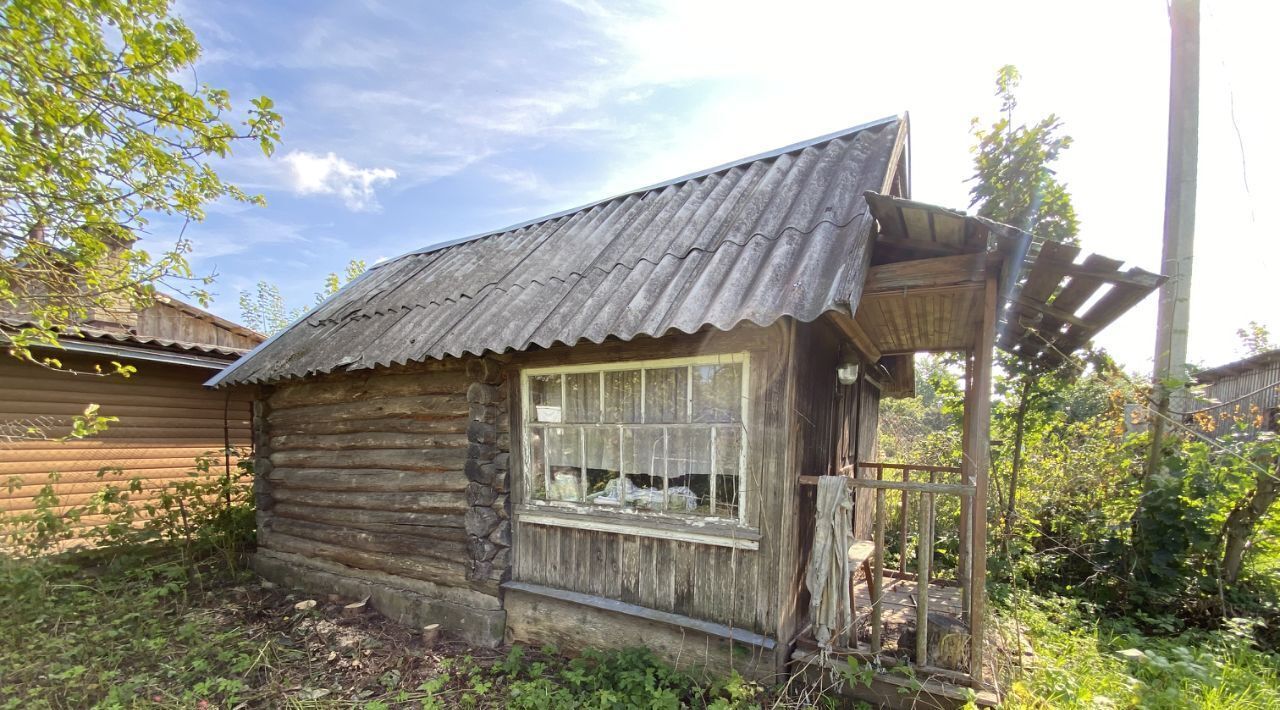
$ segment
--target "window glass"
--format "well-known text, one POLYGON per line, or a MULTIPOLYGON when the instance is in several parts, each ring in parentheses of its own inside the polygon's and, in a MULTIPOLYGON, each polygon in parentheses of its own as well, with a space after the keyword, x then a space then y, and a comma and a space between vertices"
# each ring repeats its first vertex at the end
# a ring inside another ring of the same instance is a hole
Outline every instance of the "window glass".
POLYGON ((659 369, 645 369, 644 374, 644 423, 674 423, 687 421, 688 367, 672 367, 659 369))
POLYGON ((564 374, 565 408, 563 422, 596 423, 600 421, 601 404, 600 395, 600 373, 564 374))
POLYGON ((607 371, 603 373, 604 381, 604 409, 602 421, 612 423, 636 423, 641 421, 641 371, 637 370, 607 371))
POLYGON ((629 370, 608 366, 529 373, 524 380, 529 410, 526 414, 528 500, 632 509, 666 514, 738 519, 743 446, 745 356, 735 355, 696 360, 638 363, 629 370))
POLYGON ((692 368, 693 380, 693 422, 741 422, 742 400, 741 366, 736 364, 698 365, 692 368))
POLYGON ((531 376, 528 381, 529 399, 532 409, 533 421, 542 422, 559 422, 563 421, 561 409, 562 404, 561 387, 562 375, 541 375, 531 376))

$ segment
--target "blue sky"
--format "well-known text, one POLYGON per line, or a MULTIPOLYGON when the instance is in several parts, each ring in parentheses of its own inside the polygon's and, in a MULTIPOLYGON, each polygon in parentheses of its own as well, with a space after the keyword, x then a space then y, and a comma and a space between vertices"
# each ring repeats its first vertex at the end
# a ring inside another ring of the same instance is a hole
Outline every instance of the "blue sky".
MULTIPOLYGON (((1056 111, 1076 141, 1060 165, 1083 221, 1083 246, 1152 270, 1159 267, 1168 69, 1168 31, 1164 2, 839 3, 663 2, 598 3, 588 0, 533 3, 341 2, 265 2, 202 0, 177 5, 205 48, 197 79, 230 90, 235 101, 267 93, 285 118, 284 143, 270 160, 247 147, 218 167, 225 178, 266 197, 267 208, 214 204, 205 222, 187 227, 197 271, 216 273, 214 312, 238 320, 237 294, 262 279, 276 281, 292 305, 308 304, 326 274, 357 258, 373 262, 436 242, 503 226, 894 113, 911 111, 913 196, 950 206, 966 207, 971 116, 993 114, 992 80, 999 65, 1014 62, 1023 72, 1021 119, 1056 111)), ((1265 33, 1280 20, 1273 5, 1205 0, 1200 212, 1192 328, 1191 358, 1213 364, 1238 355, 1234 331, 1252 318, 1280 330, 1274 275, 1280 272, 1280 221, 1264 207, 1280 188, 1280 145, 1272 129, 1274 56, 1265 33)), ((1154 297, 1099 338, 1132 368, 1150 368, 1154 297)), ((176 226, 160 222, 152 229, 154 241, 176 238, 176 226)))

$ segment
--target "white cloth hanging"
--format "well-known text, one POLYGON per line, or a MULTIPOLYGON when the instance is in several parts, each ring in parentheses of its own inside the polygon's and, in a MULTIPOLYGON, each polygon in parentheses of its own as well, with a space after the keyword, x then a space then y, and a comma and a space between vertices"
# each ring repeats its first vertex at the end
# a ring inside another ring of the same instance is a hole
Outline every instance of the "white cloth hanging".
POLYGON ((850 572, 848 551, 853 539, 851 526, 852 500, 844 476, 821 476, 818 482, 813 546, 806 575, 806 585, 811 595, 810 616, 815 640, 824 648, 831 648, 834 643, 848 648, 852 616, 849 592, 850 572))

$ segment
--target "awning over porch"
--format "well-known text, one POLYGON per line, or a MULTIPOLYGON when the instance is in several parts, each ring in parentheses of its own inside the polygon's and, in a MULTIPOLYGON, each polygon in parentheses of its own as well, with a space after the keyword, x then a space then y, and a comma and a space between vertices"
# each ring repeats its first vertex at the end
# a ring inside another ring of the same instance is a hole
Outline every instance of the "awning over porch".
POLYGON ((1062 365, 1074 351, 1157 288, 1166 278, 1136 267, 1121 271, 1122 261, 1092 254, 1079 262, 1080 248, 1055 242, 1037 243, 1026 233, 1009 226, 939 206, 868 192, 865 197, 878 224, 872 267, 853 321, 876 357, 921 352, 972 349, 982 314, 984 282, 990 274, 999 273, 997 345, 1031 365, 1050 369, 1062 365))

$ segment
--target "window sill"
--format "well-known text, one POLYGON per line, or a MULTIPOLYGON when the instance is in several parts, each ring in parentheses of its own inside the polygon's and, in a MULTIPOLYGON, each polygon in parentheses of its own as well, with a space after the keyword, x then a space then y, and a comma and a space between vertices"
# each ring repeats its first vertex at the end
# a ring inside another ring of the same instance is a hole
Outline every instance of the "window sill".
POLYGON ((523 505, 516 508, 516 519, 522 524, 572 528, 656 538, 758 551, 760 538, 760 532, 731 521, 693 521, 635 513, 626 513, 588 508, 582 509, 545 505, 523 505))

